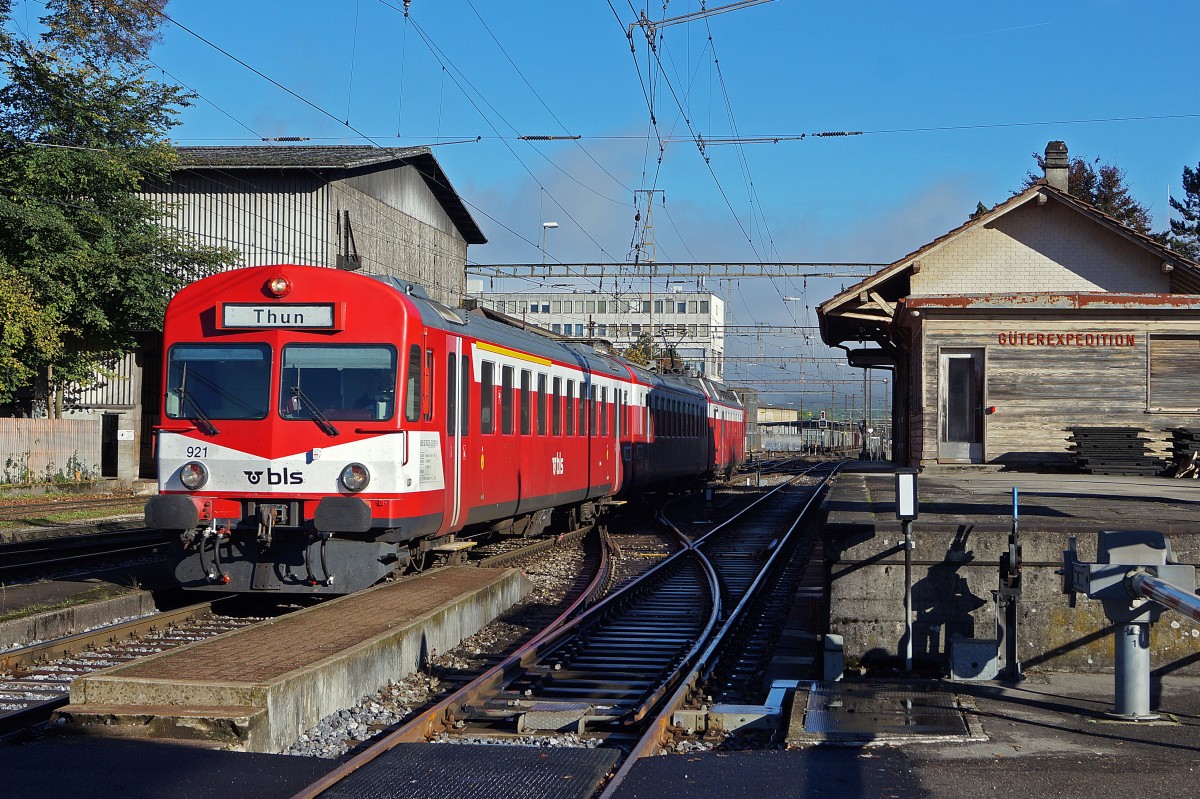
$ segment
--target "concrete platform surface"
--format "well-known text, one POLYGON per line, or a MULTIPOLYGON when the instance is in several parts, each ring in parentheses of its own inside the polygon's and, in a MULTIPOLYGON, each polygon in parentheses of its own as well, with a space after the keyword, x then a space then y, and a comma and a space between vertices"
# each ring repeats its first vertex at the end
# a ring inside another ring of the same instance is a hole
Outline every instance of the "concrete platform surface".
POLYGON ((24 745, 0 745, 0 795, 7 797, 120 797, 124 799, 229 799, 239 796, 255 799, 286 799, 334 768, 336 761, 275 755, 224 752, 166 743, 87 738, 57 738, 24 745))
POLYGON ((71 704, 59 713, 86 730, 214 739, 227 746, 260 752, 279 752, 326 715, 349 706, 388 682, 418 669, 435 651, 443 653, 482 627, 530 591, 532 583, 516 569, 496 570, 459 567, 443 569, 364 591, 233 632, 79 678, 72 683, 71 704))
MULTIPOLYGON (((954 527, 970 523, 978 532, 1007 531, 1011 528, 1012 487, 1018 487, 1021 529, 1070 532, 1108 527, 1116 529, 1155 529, 1165 533, 1197 531, 1200 527, 1200 481, 1150 477, 1127 477, 1078 474, 1040 474, 1024 472, 962 471, 941 470, 918 475, 919 518, 916 525, 924 529, 954 527)), ((873 471, 840 473, 826 501, 831 523, 896 527, 894 477, 888 472, 873 471)))
POLYGON ((915 743, 902 746, 816 746, 804 749, 674 755, 639 762, 616 795, 625 799, 671 796, 715 797, 746 796, 845 798, 892 797, 899 799, 977 799, 982 796, 1004 799, 1056 798, 1119 799, 1161 791, 1183 796, 1200 787, 1200 680, 1168 677, 1155 683, 1156 706, 1169 715, 1160 723, 1136 725, 1109 721, 1103 714, 1112 703, 1112 676, 1053 674, 1007 687, 995 683, 953 684, 948 688, 974 709, 969 714, 982 728, 986 741, 915 743))
MULTIPOLYGON (((617 795, 624 799, 672 797, 772 797, 933 799, 1032 799, 1124 799, 1154 791, 1169 795, 1190 795, 1200 784, 1200 679, 1167 676, 1154 682, 1155 707, 1168 716, 1152 725, 1111 722, 1102 715, 1112 702, 1112 676, 1057 674, 1032 678, 1013 687, 994 683, 948 684, 982 729, 987 740, 962 743, 914 743, 901 746, 817 746, 788 750, 692 753, 651 758, 638 764, 617 795)), ((53 735, 25 745, 0 745, 3 796, 108 796, 201 799, 247 795, 257 799, 286 799, 336 766, 336 761, 204 750, 152 742, 120 742, 53 735)), ((567 795, 576 788, 571 756, 559 756, 554 750, 525 749, 515 753, 499 753, 478 774, 481 791, 470 796, 493 796, 481 790, 499 769, 523 758, 542 774, 569 765, 558 776, 567 795)), ((459 796, 448 793, 430 763, 398 746, 394 763, 404 778, 383 796, 459 796)), ((461 747, 445 745, 426 757, 465 758, 468 748, 475 760, 500 747, 461 747)), ((586 760, 577 762, 589 775, 596 764, 586 760)))

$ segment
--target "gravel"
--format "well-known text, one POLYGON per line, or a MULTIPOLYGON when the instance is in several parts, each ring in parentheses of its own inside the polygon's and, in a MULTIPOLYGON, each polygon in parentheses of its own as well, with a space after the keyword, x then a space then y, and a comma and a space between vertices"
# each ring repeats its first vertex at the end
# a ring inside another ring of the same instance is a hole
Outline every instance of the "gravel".
MULTIPOLYGON (((354 707, 341 710, 323 719, 315 726, 305 731, 283 754, 329 758, 339 758, 355 747, 406 719, 415 711, 435 701, 461 683, 450 683, 440 678, 463 672, 473 674, 485 669, 496 658, 511 650, 514 644, 543 625, 547 610, 560 604, 573 585, 585 559, 581 546, 577 544, 550 549, 540 554, 524 570, 535 586, 531 592, 499 618, 465 639, 451 651, 441 654, 435 652, 422 671, 396 677, 375 694, 365 696, 354 707)), ((552 747, 597 745, 580 741, 577 736, 558 735, 554 736, 525 736, 521 745, 552 747)), ((468 742, 448 737, 446 743, 468 742)), ((468 741, 495 743, 482 739, 468 741)))

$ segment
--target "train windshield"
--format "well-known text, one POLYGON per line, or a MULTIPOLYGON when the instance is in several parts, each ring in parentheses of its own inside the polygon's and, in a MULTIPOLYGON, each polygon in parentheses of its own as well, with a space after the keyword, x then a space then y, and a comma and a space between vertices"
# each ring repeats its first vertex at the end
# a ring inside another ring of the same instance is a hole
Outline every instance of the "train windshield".
POLYGON ((266 344, 239 344, 221 345, 199 344, 177 344, 170 348, 168 359, 166 394, 166 416, 173 419, 261 419, 266 417, 270 403, 271 350, 266 344))
POLYGON ((394 409, 397 378, 397 357, 395 348, 387 345, 322 345, 294 344, 283 347, 280 392, 280 413, 285 419, 304 420, 349 420, 360 419, 383 420, 392 418, 394 409))

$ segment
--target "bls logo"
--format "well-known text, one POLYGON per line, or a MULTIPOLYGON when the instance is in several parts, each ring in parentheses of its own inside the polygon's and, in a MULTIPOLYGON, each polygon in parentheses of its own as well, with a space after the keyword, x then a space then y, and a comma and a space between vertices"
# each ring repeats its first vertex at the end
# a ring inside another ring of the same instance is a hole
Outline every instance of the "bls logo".
POLYGON ((557 475, 563 475, 565 471, 565 462, 561 453, 556 453, 552 460, 552 474, 557 475))
MULTIPOLYGON (((298 485, 303 484, 303 472, 289 470, 285 468, 279 471, 272 469, 266 469, 267 484, 272 486, 283 485, 298 485)), ((251 485, 259 485, 264 475, 264 471, 251 471, 247 470, 243 472, 251 485)))

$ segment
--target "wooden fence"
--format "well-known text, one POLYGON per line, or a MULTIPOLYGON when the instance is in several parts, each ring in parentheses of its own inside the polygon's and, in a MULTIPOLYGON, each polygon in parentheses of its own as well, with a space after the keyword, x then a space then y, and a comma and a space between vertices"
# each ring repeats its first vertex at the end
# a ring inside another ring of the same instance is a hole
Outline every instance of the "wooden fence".
POLYGON ((17 484, 82 479, 99 477, 101 469, 101 423, 100 419, 74 420, 0 418, 0 483, 17 484))

